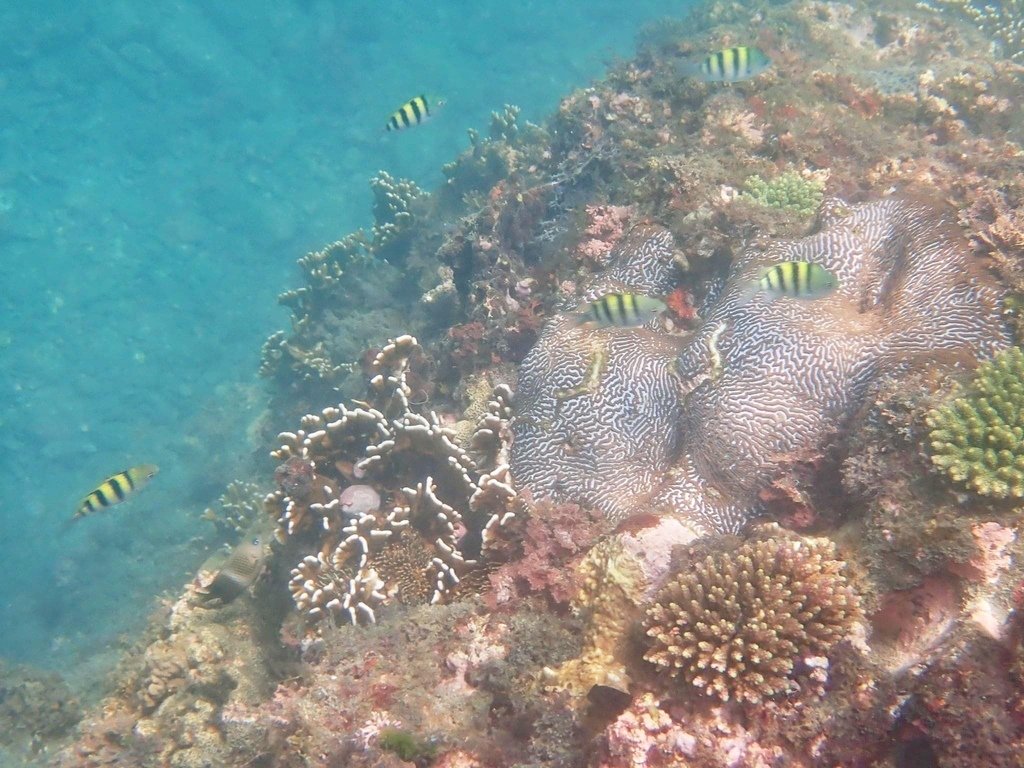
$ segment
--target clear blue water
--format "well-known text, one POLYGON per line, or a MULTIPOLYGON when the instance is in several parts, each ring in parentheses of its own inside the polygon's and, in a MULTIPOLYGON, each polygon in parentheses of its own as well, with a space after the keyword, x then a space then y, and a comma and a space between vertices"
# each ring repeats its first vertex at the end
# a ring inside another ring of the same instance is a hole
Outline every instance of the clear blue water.
POLYGON ((161 590, 180 588, 216 541, 198 514, 264 449, 247 434, 267 397, 256 373, 262 341, 288 321, 275 296, 298 281, 295 258, 370 221, 369 179, 379 168, 431 188, 441 180, 440 167, 466 146, 466 128, 486 128, 490 112, 514 102, 527 120, 542 121, 568 91, 600 75, 610 57, 631 55, 635 35, 642 23, 684 12, 686 5, 658 0, 518 3, 452 0, 442 3, 290 1, 65 4, 50 0, 0 9, 0 274, 0 656, 87 675, 108 665, 118 634, 138 630, 161 590), (63 536, 57 532, 84 494, 110 473, 146 461, 162 466, 160 477, 129 504, 77 523, 63 536), (432 122, 401 134, 381 134, 390 111, 419 91, 442 97, 449 103, 432 122))

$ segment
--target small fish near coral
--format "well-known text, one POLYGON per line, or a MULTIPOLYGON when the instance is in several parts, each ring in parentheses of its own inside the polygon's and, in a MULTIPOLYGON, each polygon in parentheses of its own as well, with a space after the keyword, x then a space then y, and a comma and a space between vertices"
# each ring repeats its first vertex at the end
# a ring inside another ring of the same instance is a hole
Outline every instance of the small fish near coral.
POLYGON ((711 53, 699 62, 684 62, 679 65, 679 74, 708 82, 732 83, 754 78, 771 67, 771 61, 767 55, 757 47, 743 46, 736 46, 711 53))
POLYGON ((159 469, 156 465, 148 464, 143 464, 119 472, 109 477, 105 480, 83 499, 72 518, 66 522, 65 526, 80 518, 121 503, 134 493, 140 490, 158 473, 159 469))
POLYGON ((217 607, 225 605, 233 601, 256 582, 262 572, 267 551, 259 538, 255 538, 250 541, 241 543, 233 549, 227 560, 209 584, 197 590, 200 597, 200 604, 209 607, 217 607))
POLYGON ((665 302, 651 296, 625 293, 610 293, 577 309, 577 325, 604 328, 611 327, 639 327, 648 322, 652 317, 666 309, 665 302))
POLYGON ((390 117, 385 126, 385 130, 389 132, 403 130, 414 125, 420 125, 432 116, 432 109, 436 110, 445 104, 443 100, 428 100, 427 96, 421 94, 402 104, 390 117))
POLYGON ((816 299, 830 294, 837 287, 838 282, 834 274, 824 267, 816 263, 803 261, 785 261, 773 265, 764 270, 757 282, 759 290, 772 297, 780 297, 784 296, 801 299, 816 299))

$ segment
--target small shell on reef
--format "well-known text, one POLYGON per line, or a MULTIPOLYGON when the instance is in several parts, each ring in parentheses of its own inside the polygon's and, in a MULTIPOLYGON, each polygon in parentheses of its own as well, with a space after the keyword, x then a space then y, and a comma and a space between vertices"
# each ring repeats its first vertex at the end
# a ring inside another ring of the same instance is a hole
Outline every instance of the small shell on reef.
POLYGON ((379 509, 381 501, 379 494, 370 485, 350 485, 342 492, 339 498, 341 508, 346 515, 354 517, 379 509))
POLYGON ((243 542, 233 549, 227 560, 210 583, 199 591, 203 602, 219 601, 222 605, 232 602, 255 582, 262 572, 266 552, 260 539, 256 538, 249 542, 243 542))

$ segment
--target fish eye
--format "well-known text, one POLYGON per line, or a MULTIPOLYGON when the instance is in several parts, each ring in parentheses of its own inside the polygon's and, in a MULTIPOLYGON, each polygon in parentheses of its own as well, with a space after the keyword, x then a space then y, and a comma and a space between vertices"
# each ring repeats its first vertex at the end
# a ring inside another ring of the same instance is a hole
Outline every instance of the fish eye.
POLYGON ((252 540, 252 544, 255 546, 259 546, 261 542, 259 537, 257 537, 252 540))

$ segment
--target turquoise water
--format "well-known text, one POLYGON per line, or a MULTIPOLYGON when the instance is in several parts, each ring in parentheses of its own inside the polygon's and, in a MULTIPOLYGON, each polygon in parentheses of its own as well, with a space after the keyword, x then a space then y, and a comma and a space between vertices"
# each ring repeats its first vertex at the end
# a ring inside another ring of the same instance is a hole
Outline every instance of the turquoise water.
POLYGON ((525 120, 542 121, 568 91, 601 74, 609 58, 630 55, 640 25, 686 8, 663 0, 561 2, 277 2, 235 4, 114 2, 92 5, 43 2, 0 11, 0 110, 0 486, 0 656, 87 675, 109 666, 117 635, 139 628, 161 590, 178 589, 219 541, 199 516, 233 478, 246 474, 267 448, 252 437, 267 394, 256 374, 262 340, 288 321, 274 297, 298 281, 295 258, 370 221, 369 179, 379 168, 431 188, 441 181, 440 167, 466 146, 466 128, 486 128, 490 112, 517 103, 525 120), (128 504, 59 530, 83 496, 107 475, 143 461, 158 463, 162 474, 128 504), (420 91, 445 98, 448 104, 431 123, 399 134, 381 134, 389 113, 420 91))

